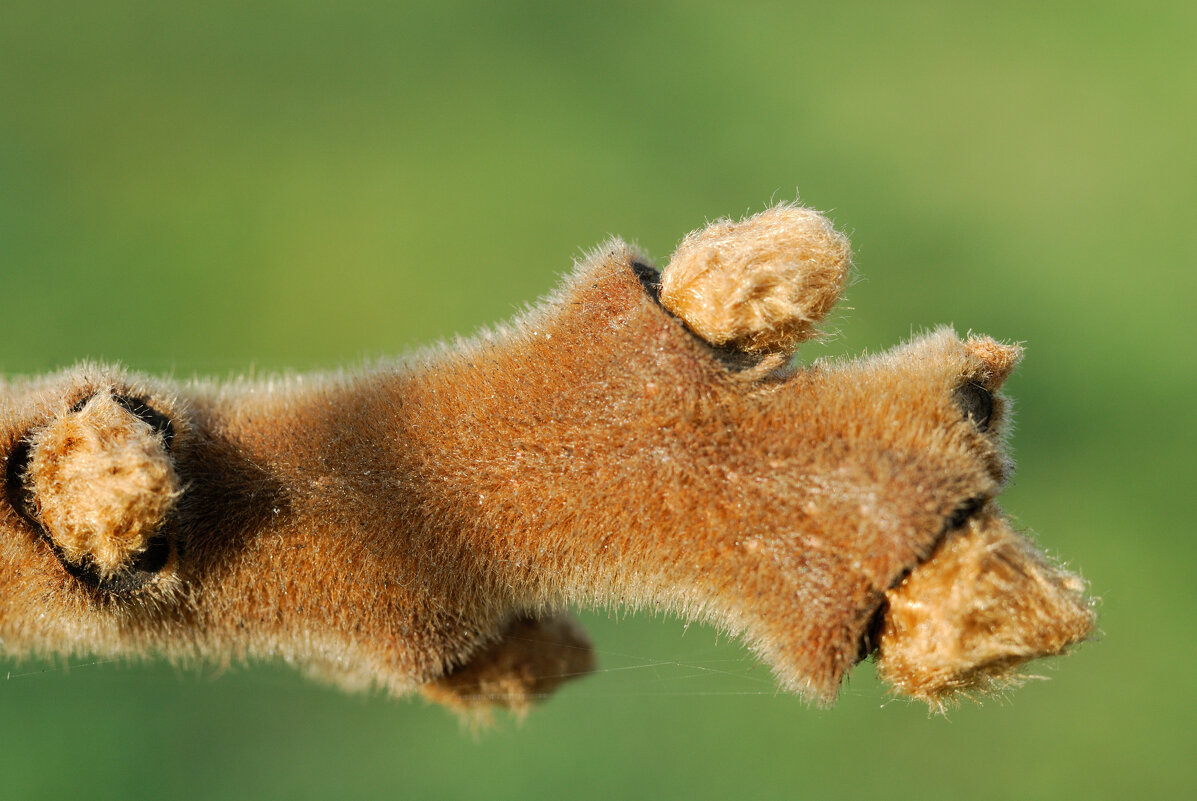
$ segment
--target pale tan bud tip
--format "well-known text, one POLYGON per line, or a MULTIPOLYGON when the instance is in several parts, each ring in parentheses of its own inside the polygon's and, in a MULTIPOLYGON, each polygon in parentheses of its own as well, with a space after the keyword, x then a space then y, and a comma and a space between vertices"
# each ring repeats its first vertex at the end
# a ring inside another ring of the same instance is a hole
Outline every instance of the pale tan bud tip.
POLYGON ((1022 357, 1022 350, 1021 346, 1001 343, 987 336, 969 337, 964 346, 981 361, 985 369, 984 382, 989 389, 996 391, 1009 376, 1022 357))
POLYGON ((662 278, 660 296, 661 303, 700 337, 717 346, 728 346, 752 354, 791 353, 800 342, 817 335, 816 324, 831 310, 846 282, 851 257, 849 244, 818 211, 782 204, 739 222, 721 221, 687 235, 677 249, 662 278))
POLYGON ((39 521, 67 560, 75 563, 89 556, 102 576, 107 576, 128 565, 132 558, 144 549, 179 495, 179 481, 162 439, 151 426, 121 406, 111 394, 101 393, 90 399, 81 409, 61 416, 32 437, 26 481, 33 490, 39 521))

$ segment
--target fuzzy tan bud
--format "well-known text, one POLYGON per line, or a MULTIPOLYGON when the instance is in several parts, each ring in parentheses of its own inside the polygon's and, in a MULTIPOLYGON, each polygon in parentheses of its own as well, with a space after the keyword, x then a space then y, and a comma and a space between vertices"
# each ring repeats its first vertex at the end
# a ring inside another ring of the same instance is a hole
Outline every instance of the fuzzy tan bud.
POLYGON ((878 655, 878 673, 898 691, 940 708, 957 693, 989 692, 1018 682, 1017 669, 1026 662, 1043 656, 1058 655, 1090 634, 1096 618, 1086 597, 1084 580, 1049 562, 1028 540, 1012 531, 999 517, 986 517, 970 523, 968 528, 950 536, 928 561, 916 568, 906 580, 887 594, 888 607, 878 655))
POLYGON ((126 566, 135 555, 144 549, 179 495, 179 481, 161 437, 151 426, 124 408, 111 394, 101 393, 90 399, 80 410, 62 416, 33 436, 27 479, 34 491, 40 522, 68 561, 79 562, 88 556, 104 577, 126 566))
POLYGON ((809 209, 782 204, 739 222, 720 221, 687 235, 677 249, 662 279, 660 300, 667 309, 687 323, 690 329, 713 345, 732 347, 751 354, 790 353, 802 341, 817 335, 816 324, 831 310, 844 286, 850 264, 850 246, 823 215, 809 209))

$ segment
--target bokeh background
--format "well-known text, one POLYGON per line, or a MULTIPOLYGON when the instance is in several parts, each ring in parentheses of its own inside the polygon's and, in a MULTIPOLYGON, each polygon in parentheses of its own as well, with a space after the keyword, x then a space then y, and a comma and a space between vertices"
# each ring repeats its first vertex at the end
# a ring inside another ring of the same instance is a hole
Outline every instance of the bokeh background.
POLYGON ((88 356, 180 377, 333 367, 396 353, 504 318, 552 287, 578 254, 614 232, 633 239, 662 262, 687 229, 800 195, 852 235, 859 273, 831 343, 805 347, 801 359, 883 348, 941 321, 1027 343, 1029 357, 1008 386, 1019 402, 1018 475, 1004 505, 1088 577, 1101 600, 1101 640, 1038 671, 1051 678, 943 718, 889 697, 864 664, 829 711, 774 693, 767 672, 715 631, 666 618, 584 611, 605 670, 568 687, 519 725, 508 718, 478 737, 423 701, 340 695, 274 665, 218 672, 210 668, 0 660, 0 798, 299 798, 1183 798, 1197 796, 1197 683, 1193 682, 1196 548, 1193 523, 1197 168, 1197 6, 1190 2, 937 3, 467 2, 71 2, 14 0, 0 10, 0 372, 49 371, 88 356))

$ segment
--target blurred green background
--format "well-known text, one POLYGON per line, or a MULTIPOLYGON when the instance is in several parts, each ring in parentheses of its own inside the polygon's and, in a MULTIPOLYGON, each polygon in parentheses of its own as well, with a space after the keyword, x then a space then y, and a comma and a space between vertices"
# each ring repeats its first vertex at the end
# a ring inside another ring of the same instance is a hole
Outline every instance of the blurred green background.
POLYGON ((1052 678, 941 719, 889 696, 862 665, 832 711, 814 710, 774 692, 766 671, 712 630, 667 619, 584 613, 607 671, 570 686, 528 718, 474 738, 447 713, 414 700, 343 696, 278 667, 177 670, 167 666, 0 661, 0 780, 0 798, 298 798, 1137 798, 1197 796, 1197 686, 1190 680, 1197 601, 1192 491, 1197 175, 1197 7, 1192 3, 600 3, 23 2, 0 9, 0 372, 37 373, 89 356, 180 377, 330 367, 395 353, 504 318, 549 289, 581 251, 618 232, 663 261, 686 230, 799 194, 853 236, 859 273, 831 344, 805 347, 802 359, 885 347, 940 321, 1028 343, 1028 358, 1008 386, 1019 402, 1018 475, 1004 505, 1089 578, 1101 602, 1101 641, 1038 671, 1052 678))

